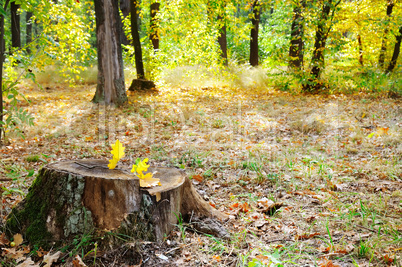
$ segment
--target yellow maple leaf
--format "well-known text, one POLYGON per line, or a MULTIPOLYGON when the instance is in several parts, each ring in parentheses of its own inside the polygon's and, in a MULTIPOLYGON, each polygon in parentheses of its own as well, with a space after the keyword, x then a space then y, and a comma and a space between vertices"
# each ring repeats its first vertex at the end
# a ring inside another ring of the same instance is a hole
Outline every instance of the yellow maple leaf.
POLYGON ((117 138, 116 143, 111 145, 112 149, 111 154, 113 155, 113 159, 109 160, 110 163, 108 165, 109 169, 114 169, 116 166, 119 160, 124 157, 125 153, 124 152, 125 148, 117 138))

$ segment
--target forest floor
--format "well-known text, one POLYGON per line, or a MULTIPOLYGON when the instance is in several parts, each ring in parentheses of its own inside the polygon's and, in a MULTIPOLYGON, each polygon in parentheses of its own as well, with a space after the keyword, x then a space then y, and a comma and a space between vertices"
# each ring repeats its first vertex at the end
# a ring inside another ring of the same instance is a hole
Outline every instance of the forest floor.
POLYGON ((129 94, 129 104, 119 109, 100 107, 91 103, 96 86, 90 85, 73 88, 50 86, 41 90, 25 85, 21 90, 32 103, 20 102, 35 118, 35 126, 24 129, 25 141, 10 134, 7 144, 1 148, 0 182, 2 196, 1 219, 3 224, 13 205, 22 200, 40 167, 47 163, 67 159, 89 158, 110 159, 110 145, 118 138, 126 148, 125 163, 134 163, 136 158, 149 158, 150 166, 170 166, 184 169, 202 197, 219 210, 229 215, 229 220, 223 223, 231 236, 229 241, 193 231, 190 224, 180 223, 162 244, 129 241, 121 247, 95 252, 94 240, 81 239, 61 253, 47 252, 20 241, 13 248, 2 234, 0 240, 2 266, 15 266, 17 262, 27 264, 19 266, 38 266, 42 262, 54 262, 54 266, 70 263, 76 254, 89 266, 210 266, 401 266, 402 246, 402 133, 401 129, 402 107, 401 99, 381 98, 363 94, 353 95, 293 95, 284 92, 252 89, 243 90, 226 87, 212 88, 160 88, 158 94, 129 94), (273 204, 277 210, 267 210, 273 204))

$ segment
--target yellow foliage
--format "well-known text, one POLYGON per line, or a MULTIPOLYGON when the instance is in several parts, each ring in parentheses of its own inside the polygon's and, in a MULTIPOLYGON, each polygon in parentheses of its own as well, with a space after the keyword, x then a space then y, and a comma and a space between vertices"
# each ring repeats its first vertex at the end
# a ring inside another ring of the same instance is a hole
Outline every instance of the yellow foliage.
POLYGON ((119 160, 124 157, 125 153, 124 152, 125 149, 119 140, 116 140, 115 144, 113 144, 111 145, 112 149, 111 153, 113 156, 114 157, 110 160, 108 161, 110 162, 108 165, 109 169, 114 169, 116 166, 119 160))
POLYGON ((158 185, 162 185, 160 183, 160 179, 154 178, 153 177, 153 173, 142 174, 144 173, 142 172, 146 172, 150 166, 151 165, 145 164, 148 160, 148 158, 146 158, 142 161, 138 160, 138 161, 137 165, 133 165, 131 172, 136 173, 137 176, 140 180, 140 187, 150 187, 158 185))

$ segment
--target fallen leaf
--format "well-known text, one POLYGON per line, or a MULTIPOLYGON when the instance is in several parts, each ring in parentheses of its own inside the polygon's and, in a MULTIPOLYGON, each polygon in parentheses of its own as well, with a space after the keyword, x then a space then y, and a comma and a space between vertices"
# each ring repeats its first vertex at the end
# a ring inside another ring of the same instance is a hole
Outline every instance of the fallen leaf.
POLYGON ((46 267, 51 267, 53 263, 57 261, 59 258, 61 254, 61 253, 62 252, 58 251, 52 254, 50 254, 50 252, 46 255, 43 257, 43 263, 47 263, 43 266, 46 267))
POLYGON ((323 262, 321 262, 319 266, 322 267, 340 267, 340 265, 336 264, 335 264, 330 260, 325 259, 323 262))
POLYGON ((3 251, 2 256, 4 256, 11 259, 15 259, 18 263, 19 262, 25 259, 24 256, 24 251, 22 250, 16 250, 16 247, 14 247, 9 249, 7 248, 2 248, 3 251))
POLYGON ((274 204, 274 201, 271 200, 265 197, 261 198, 261 199, 257 201, 257 206, 260 208, 265 208, 269 207, 274 204))
POLYGON ((21 234, 15 234, 13 237, 16 248, 17 247, 23 242, 23 238, 21 234))
POLYGON ((221 260, 220 256, 218 255, 214 255, 213 257, 215 261, 220 262, 221 260))
POLYGON ((385 263, 389 265, 393 263, 394 262, 394 258, 391 257, 387 254, 383 254, 385 255, 381 255, 380 259, 385 262, 385 263))
POLYGON ((230 207, 230 209, 235 209, 239 207, 239 203, 237 202, 235 203, 233 203, 230 207))
POLYGON ((144 175, 143 175, 141 171, 138 176, 140 179, 140 187, 150 187, 158 185, 162 185, 160 183, 160 179, 151 177, 154 175, 152 173, 148 173, 144 175))
POLYGON ((192 176, 193 179, 199 182, 202 182, 203 181, 203 177, 202 176, 197 174, 197 175, 192 176))
POLYGON ((245 202, 241 204, 240 207, 240 211, 244 212, 245 213, 246 213, 250 211, 250 207, 248 203, 246 202, 245 202))
POLYGON ((316 233, 308 234, 304 233, 306 234, 298 235, 296 236, 296 240, 305 240, 310 239, 316 236, 319 236, 320 234, 321 233, 316 233))
POLYGON ((39 258, 40 257, 41 257, 47 254, 48 252, 49 251, 44 251, 41 246, 36 252, 39 258))
POLYGON ((76 255, 73 261, 72 262, 74 267, 85 267, 88 266, 84 263, 79 255, 76 255))
POLYGON ((41 266, 39 264, 35 264, 35 263, 29 256, 25 261, 17 265, 16 267, 37 267, 41 266))
POLYGON ((0 246, 4 245, 8 245, 9 243, 9 241, 6 236, 5 233, 2 233, 0 236, 0 246))
POLYGON ((261 212, 265 213, 269 215, 273 215, 277 210, 283 206, 283 204, 282 202, 278 202, 276 203, 273 201, 264 197, 257 202, 258 210, 260 212, 261 212))
POLYGON ((389 135, 388 134, 389 127, 378 127, 376 130, 377 137, 378 136, 385 135, 389 135))

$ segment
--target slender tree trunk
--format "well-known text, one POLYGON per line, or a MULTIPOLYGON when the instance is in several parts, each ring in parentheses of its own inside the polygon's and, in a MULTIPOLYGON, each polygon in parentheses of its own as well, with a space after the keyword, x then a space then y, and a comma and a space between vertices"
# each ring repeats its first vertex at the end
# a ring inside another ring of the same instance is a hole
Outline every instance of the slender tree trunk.
MULTIPOLYGON (((120 0, 120 9, 123 15, 124 20, 130 13, 130 0, 120 0)), ((122 39, 122 44, 125 45, 129 45, 130 43, 128 39, 124 30, 123 29, 122 39)), ((124 28, 123 22, 122 25, 124 28)))
POLYGON ((119 106, 123 104, 127 101, 127 97, 125 88, 123 66, 121 43, 121 27, 119 15, 118 1, 112 0, 95 0, 96 29, 97 37, 98 71, 98 77, 96 93, 92 101, 96 103, 104 102, 106 104, 119 106))
POLYGON ((385 67, 384 66, 385 57, 387 48, 387 37, 389 30, 388 24, 390 16, 391 16, 394 5, 394 4, 393 0, 388 0, 386 13, 387 15, 387 24, 385 25, 384 34, 381 45, 380 53, 378 63, 381 68, 385 67))
POLYGON ((10 8, 11 10, 11 25, 12 43, 12 47, 15 48, 21 48, 21 36, 20 31, 21 33, 20 26, 20 16, 18 12, 20 5, 18 5, 14 2, 11 2, 10 8))
POLYGON ((159 49, 159 32, 158 30, 159 24, 158 20, 157 15, 159 12, 160 7, 160 3, 156 2, 153 2, 150 7, 150 18, 151 16, 150 25, 150 37, 153 47, 154 51, 160 50, 159 49))
POLYGON ((314 49, 312 59, 312 64, 313 66, 311 72, 315 80, 319 78, 322 70, 325 64, 324 57, 324 49, 325 49, 328 32, 326 25, 328 21, 329 14, 331 9, 332 0, 327 1, 329 2, 324 3, 322 10, 321 17, 317 27, 315 38, 314 49))
POLYGON ((218 42, 221 50, 221 54, 224 61, 224 65, 226 66, 228 65, 227 46, 227 40, 226 21, 226 16, 225 14, 226 4, 220 4, 218 12, 219 12, 217 18, 218 23, 219 27, 218 32, 218 42))
POLYGON ((303 53, 304 43, 303 39, 304 31, 304 27, 303 22, 304 18, 302 14, 302 9, 305 5, 305 0, 300 1, 302 2, 296 4, 293 9, 293 21, 291 27, 291 38, 289 52, 289 59, 290 57, 289 63, 290 67, 295 70, 301 70, 303 63, 303 53))
MULTIPOLYGON (((3 125, 4 121, 3 112, 4 112, 3 105, 3 83, 2 85, 3 79, 3 70, 4 54, 5 48, 4 35, 5 31, 4 24, 4 17, 5 16, 0 13, 0 145, 2 145, 4 137, 4 129, 3 125)), ((6 11, 10 0, 6 0, 3 8, 5 12, 6 11)))
POLYGON ((26 41, 27 49, 26 49, 28 54, 32 53, 31 52, 30 47, 28 45, 31 43, 32 39, 32 23, 31 19, 33 15, 33 13, 31 12, 26 12, 26 41))
POLYGON ((259 62, 258 51, 258 38, 259 26, 261 11, 261 5, 259 1, 260 0, 254 0, 252 8, 253 12, 252 25, 250 40, 250 57, 249 61, 251 66, 258 66, 259 62))
POLYGON ((393 53, 392 58, 389 65, 387 69, 387 73, 388 73, 392 72, 396 65, 398 57, 400 53, 400 49, 402 40, 402 25, 399 29, 399 32, 397 36, 396 37, 396 42, 395 44, 393 53))
POLYGON ((359 48, 359 62, 362 67, 364 64, 363 52, 363 48, 362 41, 360 33, 359 32, 357 36, 359 48))
POLYGON ((130 2, 131 26, 131 30, 134 47, 135 53, 135 58, 137 77, 139 79, 145 79, 145 75, 142 56, 142 52, 140 39, 137 20, 137 12, 138 0, 134 0, 130 2))
POLYGON ((341 2, 341 0, 334 0, 338 2, 334 3, 333 0, 324 1, 317 25, 315 37, 314 48, 312 57, 311 61, 312 65, 312 68, 310 72, 311 76, 307 82, 303 84, 303 90, 306 91, 312 92, 320 90, 322 86, 319 80, 322 70, 325 65, 324 56, 324 52, 326 45, 327 38, 332 26, 332 20, 334 16, 336 8, 341 2), (332 11, 330 16, 331 9, 332 11))

